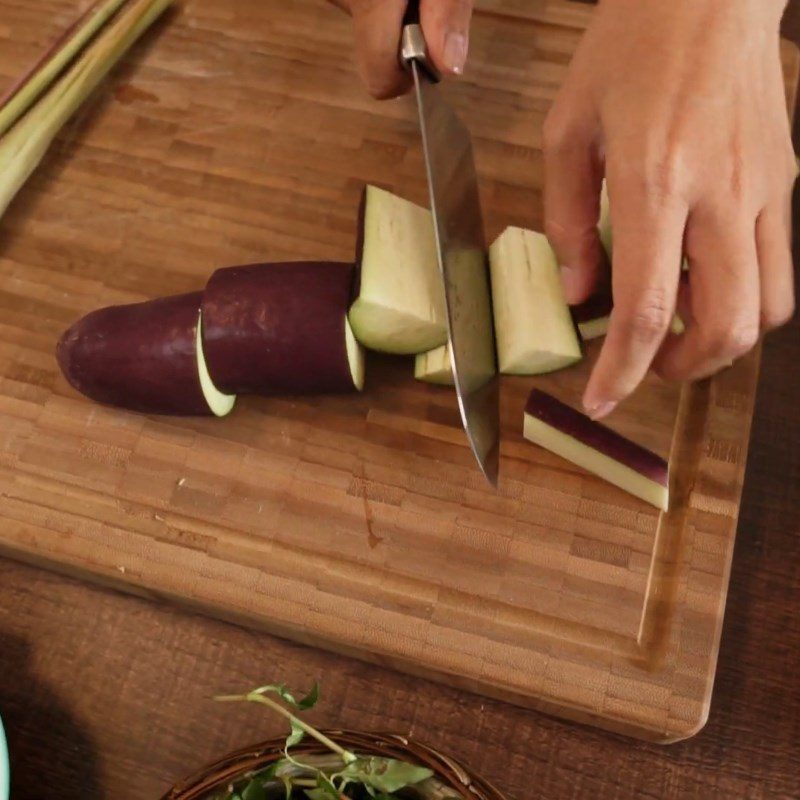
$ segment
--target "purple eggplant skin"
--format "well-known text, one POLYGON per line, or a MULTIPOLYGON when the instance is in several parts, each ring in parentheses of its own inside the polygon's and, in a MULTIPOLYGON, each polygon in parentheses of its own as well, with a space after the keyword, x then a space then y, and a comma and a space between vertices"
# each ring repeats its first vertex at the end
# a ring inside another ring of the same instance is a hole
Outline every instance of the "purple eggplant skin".
POLYGON ((204 293, 202 305, 203 348, 210 377, 219 389, 227 394, 294 395, 354 392, 355 387, 346 350, 345 326, 354 280, 354 263, 306 261, 260 264, 220 269, 211 277, 204 293))
POLYGON ((553 428, 579 441, 583 444, 621 463, 654 482, 664 486, 668 486, 668 464, 663 458, 577 411, 554 397, 535 388, 530 395, 525 408, 525 414, 536 418, 553 428))
POLYGON ((196 330, 202 294, 195 292, 136 304, 103 308, 85 316, 64 333, 57 346, 57 360, 66 379, 77 391, 98 402, 133 411, 151 414, 187 415, 208 415, 212 413, 204 397, 199 379, 196 346, 196 330))

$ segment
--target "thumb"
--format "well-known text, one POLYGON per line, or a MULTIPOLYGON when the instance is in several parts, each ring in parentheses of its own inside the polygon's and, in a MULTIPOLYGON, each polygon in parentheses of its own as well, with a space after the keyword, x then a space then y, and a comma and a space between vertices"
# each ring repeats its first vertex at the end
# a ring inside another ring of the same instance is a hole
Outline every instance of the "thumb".
POLYGON ((420 14, 423 31, 430 55, 435 65, 441 72, 457 75, 462 74, 466 65, 469 43, 469 30, 473 6, 472 0, 422 0, 420 14))

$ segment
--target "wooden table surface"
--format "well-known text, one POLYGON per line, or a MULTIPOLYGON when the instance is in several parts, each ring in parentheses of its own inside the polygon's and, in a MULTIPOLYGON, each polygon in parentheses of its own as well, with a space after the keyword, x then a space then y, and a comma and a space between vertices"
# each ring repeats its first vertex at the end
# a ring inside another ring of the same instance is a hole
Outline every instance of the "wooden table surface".
MULTIPOLYGON (((800 798, 800 682, 796 677, 800 650, 800 416, 796 411, 800 380, 800 321, 769 338, 765 347, 759 396, 714 698, 709 724, 695 739, 669 747, 648 745, 578 726, 249 631, 0 560, 0 709, 8 729, 13 766, 15 800, 30 798, 155 798, 173 781, 232 748, 281 732, 280 723, 255 710, 213 705, 208 698, 218 690, 241 688, 268 677, 289 677, 300 686, 321 678, 328 699, 314 715, 319 724, 409 732, 462 758, 514 798, 800 798)), ((800 2, 793 2, 786 19, 785 33, 800 42, 800 2)))

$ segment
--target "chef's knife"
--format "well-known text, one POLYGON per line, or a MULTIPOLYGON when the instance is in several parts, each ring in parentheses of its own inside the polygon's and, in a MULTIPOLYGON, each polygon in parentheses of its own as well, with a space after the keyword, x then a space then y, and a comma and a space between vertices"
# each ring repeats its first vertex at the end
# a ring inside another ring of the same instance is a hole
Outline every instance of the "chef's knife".
POLYGON ((416 93, 440 270, 443 278, 453 374, 463 425, 472 449, 483 472, 492 485, 497 485, 499 462, 499 397, 493 322, 486 246, 471 139, 468 130, 444 99, 438 86, 439 76, 429 56, 420 24, 418 0, 410 0, 403 23, 401 58, 412 72, 416 93))

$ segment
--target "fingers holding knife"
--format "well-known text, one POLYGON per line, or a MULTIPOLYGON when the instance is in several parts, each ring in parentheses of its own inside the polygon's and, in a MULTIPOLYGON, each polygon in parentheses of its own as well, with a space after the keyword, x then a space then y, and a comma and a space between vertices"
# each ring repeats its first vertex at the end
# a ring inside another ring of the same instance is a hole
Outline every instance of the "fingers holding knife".
MULTIPOLYGON (((400 33, 407 7, 407 0, 329 0, 352 15, 355 33, 357 62, 360 72, 370 94, 379 99, 396 97, 407 91, 411 85, 409 76, 398 60, 400 33)), ((469 29, 473 5, 472 0, 422 0, 419 4, 421 25, 432 61, 442 74, 459 75, 463 73, 467 60, 469 41, 469 29)))

